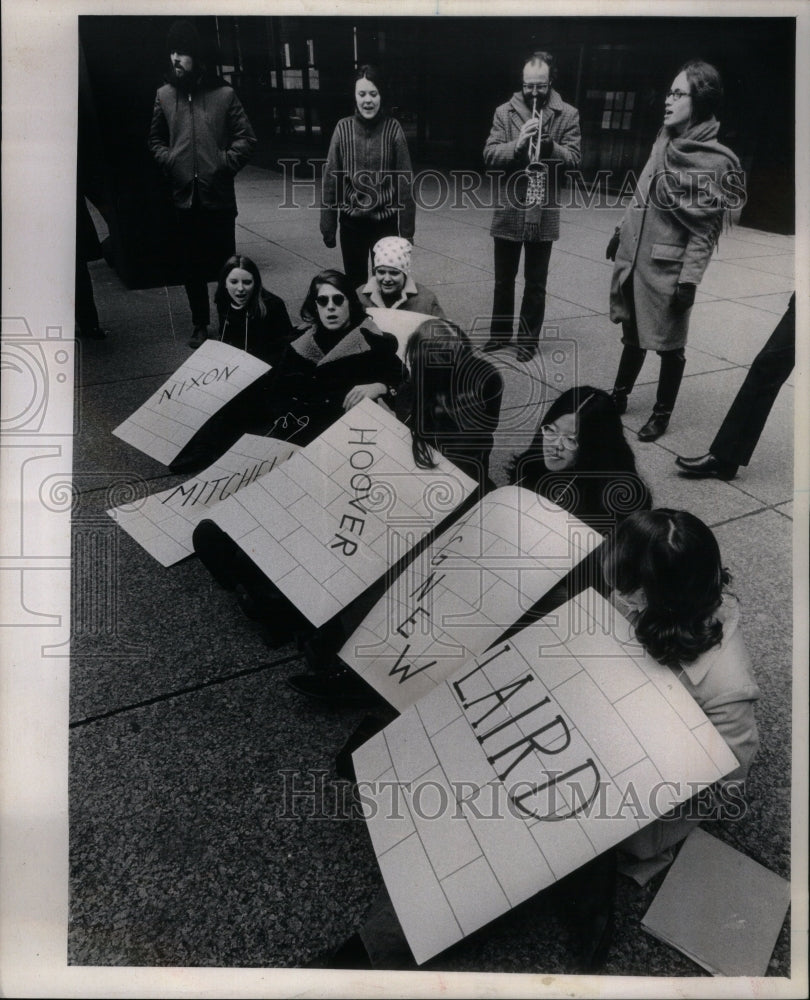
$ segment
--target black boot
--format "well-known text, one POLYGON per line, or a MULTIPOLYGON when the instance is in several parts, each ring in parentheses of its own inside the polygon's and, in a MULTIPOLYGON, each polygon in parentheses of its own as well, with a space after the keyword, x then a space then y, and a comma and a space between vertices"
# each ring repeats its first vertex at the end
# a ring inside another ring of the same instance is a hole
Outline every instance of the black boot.
POLYGON ((679 391, 685 366, 685 356, 683 347, 675 350, 658 352, 661 360, 656 402, 651 416, 645 425, 637 432, 640 441, 654 441, 666 431, 679 391))
POLYGON ((645 350, 630 344, 625 344, 622 353, 611 396, 619 414, 623 415, 627 408, 627 398, 634 386, 643 365, 646 354, 645 350))

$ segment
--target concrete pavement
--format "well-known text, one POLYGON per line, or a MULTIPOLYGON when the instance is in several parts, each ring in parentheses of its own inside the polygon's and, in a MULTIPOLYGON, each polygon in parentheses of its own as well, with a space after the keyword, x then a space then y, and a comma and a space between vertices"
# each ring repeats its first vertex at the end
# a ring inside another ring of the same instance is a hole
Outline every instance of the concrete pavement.
MULTIPOLYGON (((321 957, 360 925, 381 881, 363 821, 278 816, 286 770, 325 771, 324 807, 342 795, 333 773, 334 754, 364 714, 361 710, 323 712, 307 704, 283 683, 303 665, 294 642, 274 648, 194 558, 164 570, 105 515, 107 507, 183 481, 110 434, 188 355, 189 313, 182 287, 127 291, 103 262, 90 265, 107 340, 81 342, 76 389, 80 418, 74 453, 76 489, 70 771, 71 876, 69 962, 82 965, 303 966, 321 957)), ((657 506, 686 507, 714 527, 742 604, 743 626, 763 695, 758 711, 763 747, 749 779, 749 814, 712 831, 783 877, 790 876, 790 753, 792 617, 793 381, 783 387, 749 468, 731 483, 686 481, 675 474, 674 455, 705 452, 750 363, 780 317, 794 286, 794 238, 737 227, 724 236, 696 297, 681 396, 668 433, 651 445, 629 437, 657 506)), ((618 329, 606 317, 611 269, 603 250, 622 209, 565 208, 561 236, 552 254, 544 342, 536 365, 520 365, 509 355, 495 356, 507 382, 503 413, 542 404, 575 381, 610 388, 620 352, 618 329)), ((237 248, 255 259, 267 284, 296 315, 312 275, 325 266, 340 266, 339 252, 322 246, 316 210, 284 209, 280 174, 249 167, 238 178, 237 248)), ((413 276, 434 289, 448 315, 484 343, 493 282, 488 209, 446 207, 418 211, 413 276)), ((435 969, 553 973, 574 972, 561 924, 541 908, 513 912, 426 965, 435 969)), ((643 933, 639 922, 661 883, 661 875, 643 888, 621 879, 616 934, 605 974, 689 976, 702 974, 688 958, 643 933)), ((648 358, 623 422, 632 433, 647 419, 654 399, 658 358, 648 358)), ((509 456, 524 445, 535 425, 530 420, 522 431, 499 431, 492 467, 500 485, 509 456)), ((785 924, 769 968, 770 976, 789 973, 789 929, 785 924)))

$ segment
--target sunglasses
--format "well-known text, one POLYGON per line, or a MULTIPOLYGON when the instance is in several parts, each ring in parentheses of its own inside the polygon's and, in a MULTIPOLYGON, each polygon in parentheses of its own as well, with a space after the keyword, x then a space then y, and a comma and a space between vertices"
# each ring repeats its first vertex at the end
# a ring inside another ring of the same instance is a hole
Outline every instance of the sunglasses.
POLYGON ((322 294, 317 296, 315 300, 318 306, 324 308, 328 306, 331 303, 338 307, 342 306, 346 300, 346 296, 341 293, 337 293, 331 296, 322 294))

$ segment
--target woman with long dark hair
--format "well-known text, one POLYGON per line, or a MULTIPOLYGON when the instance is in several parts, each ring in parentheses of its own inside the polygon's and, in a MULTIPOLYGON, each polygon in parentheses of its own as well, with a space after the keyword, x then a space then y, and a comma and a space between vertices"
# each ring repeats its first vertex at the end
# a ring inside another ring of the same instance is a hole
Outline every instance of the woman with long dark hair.
MULTIPOLYGON (((395 393, 405 376, 405 368, 397 356, 397 341, 392 335, 381 332, 365 312, 345 274, 329 269, 313 277, 300 313, 308 327, 286 347, 277 365, 270 372, 262 392, 251 397, 251 414, 245 422, 252 430, 301 445, 307 445, 345 412, 365 399, 388 399, 392 409, 395 393)), ((220 585, 236 592, 238 600, 248 616, 258 618, 281 617, 302 626, 305 621, 245 552, 211 519, 203 519, 192 534, 195 551, 220 585)))
POLYGON ((268 433, 302 444, 308 444, 346 411, 364 399, 385 400, 393 408, 394 396, 406 373, 397 355, 397 341, 392 335, 382 332, 367 315, 357 296, 355 288, 343 273, 328 268, 313 278, 301 309, 301 317, 307 325, 303 333, 289 344, 270 375, 271 409, 267 417, 268 433))
MULTIPOLYGON (((631 514, 618 528, 614 539, 607 545, 603 561, 604 577, 628 612, 636 637, 651 657, 670 668, 712 722, 737 759, 739 767, 717 784, 719 793, 745 778, 759 746, 753 705, 760 695, 739 625, 739 603, 727 590, 731 577, 722 564, 718 543, 712 531, 699 519, 686 511, 663 508, 631 514)), ((689 801, 673 813, 649 825, 620 845, 623 851, 637 859, 649 859, 682 840, 707 812, 689 801)))
POLYGON ((446 320, 432 319, 422 323, 408 339, 404 357, 410 374, 397 399, 396 414, 410 427, 414 460, 419 468, 435 467, 434 453, 439 452, 478 482, 483 491, 494 485, 489 477, 489 460, 499 419, 503 382, 496 368, 482 356, 475 353, 468 337, 460 327, 446 320))
POLYGON ((724 220, 743 194, 741 166, 736 154, 717 140, 720 124, 716 117, 723 95, 720 73, 710 64, 695 59, 683 65, 666 97, 663 122, 648 161, 639 178, 637 190, 607 248, 606 257, 615 261, 610 296, 610 321, 622 324, 623 349, 612 394, 621 414, 626 410, 627 398, 644 363, 647 350, 655 350, 661 358, 656 400, 651 416, 637 433, 641 441, 654 441, 666 431, 678 394, 685 365, 684 350, 696 291, 717 244, 724 220))
POLYGON ((364 284, 368 277, 370 252, 376 242, 386 236, 401 236, 413 242, 415 227, 415 205, 412 193, 412 167, 406 139, 400 124, 383 111, 384 89, 378 68, 364 64, 355 73, 353 114, 338 121, 331 139, 322 182, 322 206, 320 228, 326 247, 335 248, 339 224, 340 244, 344 269, 354 289, 364 284))
POLYGON ((233 254, 225 263, 221 269, 214 297, 219 323, 219 340, 242 350, 272 365, 276 364, 287 345, 295 334, 286 306, 282 299, 264 288, 258 267, 252 259, 242 254, 233 254))
POLYGON ((530 489, 569 511, 590 526, 604 534, 631 511, 651 507, 650 491, 637 472, 633 452, 625 438, 618 412, 609 394, 592 386, 575 386, 560 394, 547 409, 529 447, 514 459, 510 468, 510 482, 530 489))

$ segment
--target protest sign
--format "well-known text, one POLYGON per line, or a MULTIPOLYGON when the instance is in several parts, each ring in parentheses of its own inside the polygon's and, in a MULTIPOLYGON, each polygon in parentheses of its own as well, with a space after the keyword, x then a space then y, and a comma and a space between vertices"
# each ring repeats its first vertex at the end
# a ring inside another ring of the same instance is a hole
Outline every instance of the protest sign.
POLYGON ((366 398, 287 462, 215 507, 210 515, 310 621, 318 627, 351 602, 438 525, 475 489, 477 483, 437 453, 435 469, 418 469, 413 458, 410 431, 385 409, 366 398))
POLYGON ((404 361, 405 348, 410 335, 426 320, 434 319, 438 323, 443 322, 436 317, 423 313, 387 308, 371 307, 366 310, 379 329, 394 336, 398 343, 397 353, 400 359, 404 361))
POLYGON ((647 657, 611 605, 589 588, 551 615, 469 661, 353 754, 357 787, 377 859, 399 920, 415 958, 420 964, 613 846, 738 766, 725 742, 672 671, 647 657))
POLYGON ((270 368, 265 362, 236 348, 216 340, 206 340, 149 399, 112 432, 116 436, 166 465, 171 465, 193 438, 211 418, 270 368))
POLYGON ((170 566, 193 553, 192 534, 198 522, 209 515, 212 507, 269 472, 299 450, 298 446, 270 438, 246 434, 211 466, 193 479, 144 499, 108 510, 108 514, 136 541, 164 566, 170 566))
POLYGON ((549 500, 523 488, 510 485, 487 494, 467 517, 450 527, 396 579, 339 652, 341 657, 399 711, 410 706, 464 663, 470 654, 481 653, 601 541, 601 536, 571 514, 549 500))

